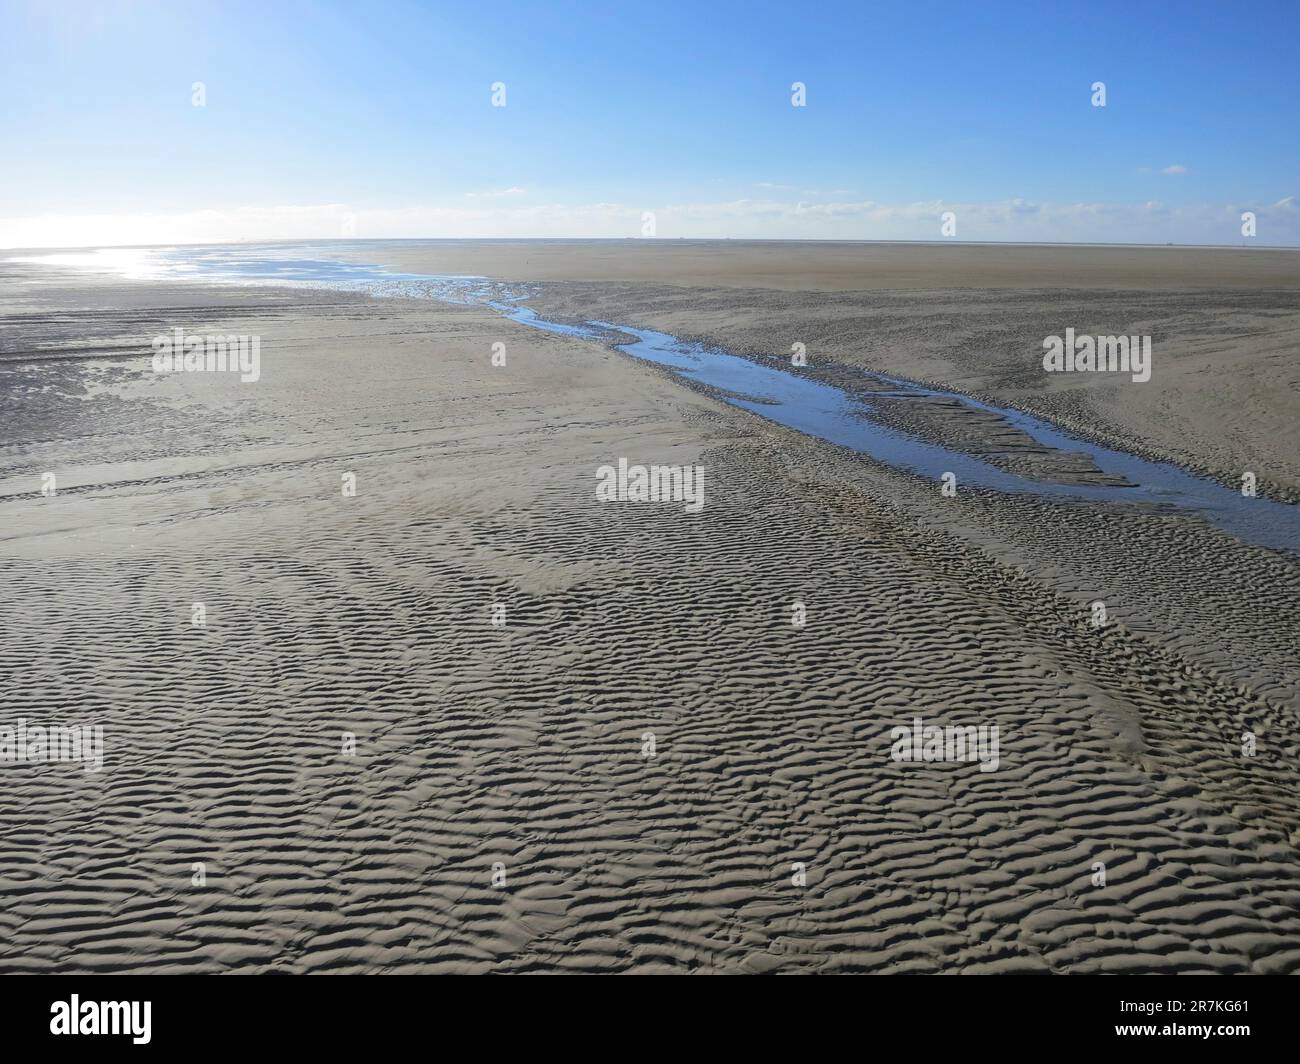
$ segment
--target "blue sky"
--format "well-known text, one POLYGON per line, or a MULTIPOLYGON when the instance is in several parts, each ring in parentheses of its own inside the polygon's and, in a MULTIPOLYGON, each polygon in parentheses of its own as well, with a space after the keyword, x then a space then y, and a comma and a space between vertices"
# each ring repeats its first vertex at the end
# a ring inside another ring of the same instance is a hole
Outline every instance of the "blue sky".
POLYGON ((649 211, 658 236, 741 236, 939 239, 942 211, 957 215, 957 238, 1241 243, 1239 212, 1257 211, 1260 244, 1300 244, 1300 3, 1026 3, 810 3, 458 3, 152 2, 0 0, 0 137, 6 161, 0 185, 0 246, 320 236, 637 236, 649 211), (807 107, 790 106, 794 81, 807 85, 807 107), (1107 107, 1090 105, 1094 81, 1106 82, 1107 107), (506 107, 490 106, 493 82, 506 83, 506 107), (204 82, 207 105, 192 107, 192 83, 204 82))

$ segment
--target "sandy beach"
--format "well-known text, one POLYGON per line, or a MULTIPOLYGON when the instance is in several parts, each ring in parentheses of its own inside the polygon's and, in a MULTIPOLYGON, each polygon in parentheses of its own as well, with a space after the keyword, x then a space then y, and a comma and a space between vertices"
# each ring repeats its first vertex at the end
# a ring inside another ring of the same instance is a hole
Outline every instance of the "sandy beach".
MULTIPOLYGON (((54 761, 0 764, 0 972, 1294 972, 1300 969, 1300 569, 1297 558, 1175 508, 960 486, 950 498, 934 480, 781 425, 605 344, 528 327, 488 306, 305 287, 137 280, 16 261, 0 252, 0 727, 94 724, 103 728, 103 768, 54 761), (153 372, 153 339, 176 331, 260 338, 260 373, 153 372), (598 469, 620 462, 704 468, 704 506, 598 499, 598 469), (897 728, 996 727, 995 757, 899 760, 897 728)), ((545 318, 661 330, 787 370, 793 343, 807 347, 805 378, 858 395, 867 369, 1037 416, 1079 437, 1237 489, 1250 470, 1264 504, 1300 501, 1300 252, 1232 249, 540 241, 336 246, 320 253, 419 274, 474 274, 515 285, 545 318), (1152 380, 1043 373, 1042 340, 1065 328, 1153 337, 1152 380)), ((899 431, 1041 484, 1107 485, 1085 455, 1038 446, 1013 424, 933 396, 875 399, 879 419, 899 431)))

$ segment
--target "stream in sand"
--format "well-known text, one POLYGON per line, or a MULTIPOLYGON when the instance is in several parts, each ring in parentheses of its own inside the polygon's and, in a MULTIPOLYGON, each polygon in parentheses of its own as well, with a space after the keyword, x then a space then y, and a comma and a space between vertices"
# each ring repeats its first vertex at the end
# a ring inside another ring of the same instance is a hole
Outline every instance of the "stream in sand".
POLYGON ((1000 417, 1045 448, 1087 455, 1097 469, 1124 484, 1085 485, 1046 482, 1017 476, 989 463, 886 425, 872 409, 869 395, 855 395, 787 368, 764 364, 666 334, 602 321, 568 324, 547 320, 523 304, 518 288, 485 277, 396 273, 377 266, 319 257, 330 245, 244 245, 39 256, 21 261, 116 273, 141 279, 317 286, 391 297, 432 298, 461 304, 486 305, 525 326, 608 344, 634 358, 660 365, 716 394, 723 401, 800 432, 856 451, 883 463, 938 482, 946 472, 954 474, 960 486, 1118 504, 1154 504, 1196 514, 1243 541, 1300 554, 1300 507, 1249 496, 1166 463, 1151 461, 1078 438, 1033 415, 864 370, 864 378, 884 388, 881 398, 941 399, 1000 417))

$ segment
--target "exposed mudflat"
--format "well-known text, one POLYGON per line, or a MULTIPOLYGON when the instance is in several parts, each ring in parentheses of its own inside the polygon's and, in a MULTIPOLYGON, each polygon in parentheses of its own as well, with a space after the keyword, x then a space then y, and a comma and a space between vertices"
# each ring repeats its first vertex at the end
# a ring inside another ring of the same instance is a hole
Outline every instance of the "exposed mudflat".
MULTIPOLYGON (((102 771, 67 763, 0 763, 0 971, 813 971, 1300 972, 1300 572, 1295 560, 1176 512, 971 490, 944 499, 935 484, 738 411, 604 345, 534 331, 483 308, 312 291, 59 278, 0 262, 0 724, 98 723, 105 729, 102 771), (174 328, 261 336, 261 377, 151 371, 150 338, 174 328), (596 469, 619 460, 705 466, 706 506, 597 501, 596 469), (999 764, 893 761, 891 730, 914 720, 999 727, 999 764)), ((1294 295, 1239 294, 1242 315, 1277 327, 1215 339, 1191 295, 1149 296, 1152 315, 1181 313, 1215 358, 1235 350, 1242 373, 1212 387, 1189 370, 1103 396, 1040 387, 1008 359, 979 361, 960 337, 1006 326, 992 350, 1021 352, 1022 332, 1095 304, 1098 323, 1118 316, 1101 294, 827 293, 553 279, 537 286, 537 307, 574 321, 602 318, 703 337, 756 357, 806 342, 813 369, 844 377, 863 367, 1001 399, 1154 455, 1194 454, 1224 479, 1247 460, 1282 499, 1300 480, 1278 423, 1295 424, 1294 295), (1241 412, 1205 420, 1214 388, 1241 412)), ((931 403, 892 399, 897 425, 1032 470, 1035 453, 1001 425, 931 403)), ((1091 476, 1058 456, 1042 477, 1091 476)))

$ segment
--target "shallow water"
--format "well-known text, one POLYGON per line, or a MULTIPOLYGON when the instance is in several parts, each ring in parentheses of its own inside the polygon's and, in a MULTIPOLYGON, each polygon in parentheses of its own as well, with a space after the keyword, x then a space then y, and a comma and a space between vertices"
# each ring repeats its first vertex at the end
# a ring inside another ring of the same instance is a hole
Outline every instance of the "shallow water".
MULTIPOLYGON (((520 303, 528 294, 477 276, 404 274, 373 265, 320 257, 331 250, 330 244, 191 247, 132 252, 127 266, 111 252, 26 257, 21 261, 167 280, 190 278, 207 282, 309 285, 392 296, 488 305, 518 323, 546 331, 608 343, 632 357, 664 366, 682 377, 714 390, 724 401, 782 425, 847 448, 937 482, 945 472, 955 474, 959 486, 1099 502, 1157 504, 1198 515, 1245 542, 1300 553, 1300 507, 1250 497, 1169 464, 1150 461, 1080 439, 1030 414, 864 370, 864 377, 887 388, 882 396, 939 397, 999 416, 1045 447, 1088 455, 1099 470, 1124 478, 1131 486, 1054 484, 1026 479, 982 461, 883 424, 865 400, 794 371, 761 364, 663 333, 600 321, 573 325, 550 321, 520 303)), ((356 243, 337 246, 355 252, 356 243)))

